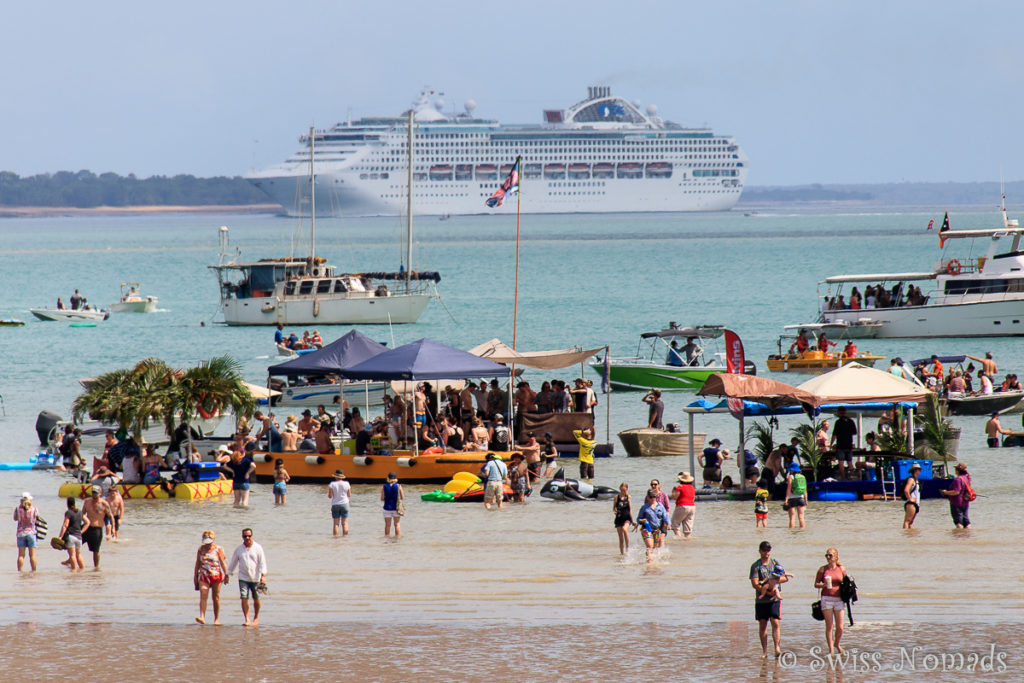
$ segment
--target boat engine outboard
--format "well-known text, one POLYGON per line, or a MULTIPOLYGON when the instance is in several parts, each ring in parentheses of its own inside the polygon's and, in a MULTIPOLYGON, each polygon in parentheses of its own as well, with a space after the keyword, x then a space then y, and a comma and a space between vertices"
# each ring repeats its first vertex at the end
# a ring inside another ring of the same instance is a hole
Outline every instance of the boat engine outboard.
POLYGON ((52 432, 63 419, 61 416, 51 411, 44 410, 38 414, 35 429, 41 446, 48 446, 50 437, 52 432))

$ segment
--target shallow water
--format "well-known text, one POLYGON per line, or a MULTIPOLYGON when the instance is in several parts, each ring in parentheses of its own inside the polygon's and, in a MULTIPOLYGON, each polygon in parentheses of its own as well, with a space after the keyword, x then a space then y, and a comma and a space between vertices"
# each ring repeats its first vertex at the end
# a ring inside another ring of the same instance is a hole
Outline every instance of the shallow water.
MULTIPOLYGON (((915 531, 902 531, 899 503, 811 503, 807 530, 786 530, 784 513, 773 503, 768 531, 755 531, 751 502, 717 502, 698 505, 695 538, 686 542, 669 539, 667 551, 647 566, 634 533, 630 555, 619 558, 609 501, 568 503, 537 499, 488 514, 478 505, 423 503, 418 495, 434 487, 410 486, 402 540, 383 539, 377 487, 355 486, 351 537, 333 539, 325 488, 291 485, 287 507, 275 508, 269 486, 254 486, 250 510, 234 510, 229 501, 129 501, 121 542, 104 544, 101 570, 71 574, 57 564, 64 554, 40 548, 41 571, 17 576, 12 522, 0 584, 0 633, 17 636, 30 628, 42 644, 34 672, 56 678, 68 633, 99 632, 117 642, 159 643, 161 653, 216 651, 216 670, 229 680, 289 680, 346 673, 379 679, 498 677, 525 680, 659 676, 673 680, 904 680, 907 672, 812 671, 811 646, 823 644, 819 626, 806 615, 825 547, 835 545, 862 590, 845 643, 893 661, 903 643, 934 652, 1005 650, 1018 681, 1021 597, 1018 507, 1024 481, 1018 449, 984 449, 981 417, 954 419, 963 430, 961 453, 982 496, 971 508, 975 529, 955 533, 944 501, 925 501, 915 531), (258 633, 243 632, 234 585, 227 587, 223 629, 188 627, 197 610, 190 575, 201 530, 213 528, 230 553, 243 526, 252 526, 268 554, 271 590, 258 633), (797 655, 795 666, 758 660, 747 571, 763 538, 773 541, 776 556, 796 578, 784 588, 785 645, 797 655), (259 646, 267 662, 241 658, 239 644, 259 646)), ((749 356, 762 366, 782 326, 814 317, 814 284, 829 274, 926 268, 938 257, 925 212, 871 214, 531 217, 523 226, 518 342, 525 349, 611 344, 614 355, 632 353, 639 333, 668 323, 725 323, 741 333, 749 356)), ((67 414, 81 378, 131 364, 150 354, 182 366, 226 352, 240 359, 250 380, 260 383, 274 358, 270 331, 215 326, 215 282, 204 266, 216 262, 216 226, 226 221, 247 256, 268 256, 286 244, 293 222, 269 217, 150 216, 0 221, 0 269, 5 295, 0 317, 22 317, 26 327, 1 330, 0 461, 22 461, 37 450, 33 424, 41 408, 67 414), (137 279, 160 300, 161 313, 116 316, 94 329, 31 321, 27 307, 50 304, 78 287, 96 304, 115 300, 119 281, 137 279)), ((420 220, 418 264, 441 271, 445 307, 432 303, 420 324, 394 328, 394 345, 427 336, 465 349, 495 336, 510 342, 514 220, 456 217, 449 221, 420 220)), ((321 224, 322 252, 352 270, 393 268, 399 252, 395 220, 363 220, 321 224)), ((993 351, 1005 372, 1024 368, 1020 342, 1005 340, 882 340, 858 345, 886 356, 993 351)), ((637 502, 652 475, 668 485, 689 458, 637 459, 598 459, 597 484, 628 482, 637 502)), ((63 515, 56 472, 1 472, 0 499, 12 507, 27 489, 51 525, 63 515)), ((126 644, 107 655, 112 665, 131 668, 132 678, 201 675, 195 657, 173 655, 146 662, 147 646, 126 644)), ((599 399, 598 436, 641 424, 647 415, 638 393, 622 392, 599 399)), ((734 446, 738 425, 729 415, 700 417, 697 428, 734 446)), ((692 396, 666 394, 666 420, 686 424, 681 408, 692 396)), ((989 226, 995 213, 957 216, 957 228, 989 226)), ((391 344, 391 331, 380 326, 363 331, 391 344)), ((575 372, 528 373, 531 383, 575 372)), ((321 328, 327 340, 345 333, 346 328, 321 328)), ((17 645, 2 637, 7 661, 17 645)), ((784 418, 784 431, 800 418, 784 418)))

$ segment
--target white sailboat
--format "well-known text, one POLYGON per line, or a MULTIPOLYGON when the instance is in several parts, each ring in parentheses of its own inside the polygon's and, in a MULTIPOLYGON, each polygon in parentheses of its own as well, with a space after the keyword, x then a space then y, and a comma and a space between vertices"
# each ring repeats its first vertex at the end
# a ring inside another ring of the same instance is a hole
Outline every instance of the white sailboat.
POLYGON ((314 148, 315 132, 311 127, 308 138, 310 149, 309 185, 310 189, 310 248, 308 257, 287 257, 246 262, 228 260, 227 250, 228 228, 220 228, 221 253, 219 265, 210 266, 218 277, 221 310, 228 325, 276 325, 375 324, 413 323, 417 321, 431 298, 437 297, 436 284, 441 278, 437 272, 414 272, 411 267, 412 255, 412 180, 414 129, 410 112, 408 143, 409 177, 406 229, 406 261, 399 272, 336 273, 335 268, 315 253, 316 221, 314 148), (385 283, 397 283, 393 290, 385 283))

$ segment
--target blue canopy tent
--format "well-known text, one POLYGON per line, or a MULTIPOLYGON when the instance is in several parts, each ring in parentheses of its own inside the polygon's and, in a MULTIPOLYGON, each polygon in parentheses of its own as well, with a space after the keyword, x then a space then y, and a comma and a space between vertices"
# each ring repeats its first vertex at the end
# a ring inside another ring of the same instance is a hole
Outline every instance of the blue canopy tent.
POLYGON ((295 359, 268 367, 268 374, 274 376, 310 376, 340 374, 344 370, 355 366, 388 350, 387 347, 371 339, 357 330, 352 330, 340 338, 318 350, 301 356, 295 359))
MULTIPOLYGON (((387 347, 371 339, 357 330, 353 329, 338 339, 320 349, 279 364, 268 367, 268 387, 270 376, 285 376, 291 379, 298 377, 322 377, 332 375, 340 375, 346 369, 357 365, 386 351, 387 347)), ((366 410, 369 414, 369 383, 363 382, 363 394, 366 400, 366 410)), ((339 384, 339 396, 343 391, 341 384, 339 384)))
POLYGON ((422 381, 463 377, 510 377, 512 372, 509 368, 459 349, 425 338, 379 354, 359 364, 341 371, 342 376, 348 379, 389 381, 398 380, 422 381))
MULTIPOLYGON (((386 351, 342 372, 342 376, 351 380, 420 381, 469 377, 506 377, 511 381, 512 369, 462 350, 425 338, 392 350, 386 351)), ((418 454, 418 437, 415 441, 418 454)))

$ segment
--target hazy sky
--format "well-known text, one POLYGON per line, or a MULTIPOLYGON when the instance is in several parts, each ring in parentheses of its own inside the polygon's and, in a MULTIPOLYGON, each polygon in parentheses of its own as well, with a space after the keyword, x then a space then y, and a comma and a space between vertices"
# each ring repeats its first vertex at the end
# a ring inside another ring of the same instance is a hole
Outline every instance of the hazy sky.
POLYGON ((563 108, 583 98, 588 85, 610 85, 616 95, 658 106, 664 118, 686 125, 710 125, 716 132, 734 135, 750 157, 751 185, 912 181, 971 181, 1024 178, 1024 68, 1024 2, 880 1, 581 2, 345 1, 181 0, 171 3, 104 0, 98 3, 6 2, 0 22, 2 102, 0 106, 0 169, 24 175, 61 170, 151 174, 234 175, 281 160, 298 148, 297 136, 311 125, 327 126, 348 116, 401 113, 424 84, 445 92, 448 103, 476 100, 478 115, 511 123, 539 123, 542 108, 563 108))

